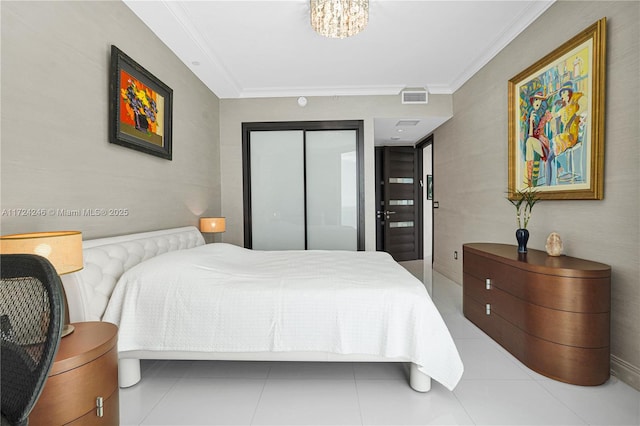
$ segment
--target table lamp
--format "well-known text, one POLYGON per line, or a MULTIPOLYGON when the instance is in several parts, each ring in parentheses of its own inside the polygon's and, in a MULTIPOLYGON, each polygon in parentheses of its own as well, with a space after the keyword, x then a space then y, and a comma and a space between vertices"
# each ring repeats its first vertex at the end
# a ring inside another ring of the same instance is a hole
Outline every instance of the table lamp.
MULTIPOLYGON (((55 231, 53 232, 42 232, 6 235, 0 237, 0 253, 5 254, 35 254, 46 258, 54 267, 59 276, 81 270, 83 266, 82 235, 80 231, 55 231)), ((65 313, 64 326, 62 335, 63 337, 73 332, 74 328, 69 322, 69 316, 67 300, 63 285, 61 284, 64 299, 65 313)))
POLYGON ((202 233, 218 233, 225 232, 226 226, 226 221, 224 217, 204 217, 200 219, 199 228, 202 233))

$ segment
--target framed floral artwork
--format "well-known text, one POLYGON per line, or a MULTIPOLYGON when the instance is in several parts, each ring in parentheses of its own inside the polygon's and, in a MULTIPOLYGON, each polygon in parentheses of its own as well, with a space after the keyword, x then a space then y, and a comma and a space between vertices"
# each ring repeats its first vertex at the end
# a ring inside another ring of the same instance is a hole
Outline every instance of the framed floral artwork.
POLYGON ((603 199, 605 66, 606 48, 606 17, 592 25, 511 79, 508 84, 508 117, 509 198, 513 199, 518 191, 534 188, 541 199, 603 199))
POLYGON ((170 160, 172 159, 172 89, 165 84, 112 44, 111 51, 110 94, 109 99, 109 139, 111 143, 123 146, 170 160))

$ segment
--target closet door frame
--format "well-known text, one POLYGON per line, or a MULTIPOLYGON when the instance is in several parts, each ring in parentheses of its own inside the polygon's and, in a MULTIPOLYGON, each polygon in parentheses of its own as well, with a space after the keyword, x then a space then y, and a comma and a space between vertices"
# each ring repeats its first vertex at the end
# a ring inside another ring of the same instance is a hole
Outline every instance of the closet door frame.
MULTIPOLYGON (((365 243, 364 238, 365 234, 364 191, 364 125, 362 120, 339 120, 337 121, 312 121, 290 122, 254 122, 242 123, 242 150, 243 172, 243 203, 244 225, 244 248, 252 248, 251 180, 251 167, 250 160, 251 156, 250 135, 251 131, 303 131, 303 142, 306 146, 306 132, 320 130, 354 130, 356 134, 356 150, 357 198, 357 251, 364 251, 365 243)), ((306 222, 306 184, 305 180, 305 224, 306 222)), ((305 247, 306 245, 306 234, 305 236, 305 247)))

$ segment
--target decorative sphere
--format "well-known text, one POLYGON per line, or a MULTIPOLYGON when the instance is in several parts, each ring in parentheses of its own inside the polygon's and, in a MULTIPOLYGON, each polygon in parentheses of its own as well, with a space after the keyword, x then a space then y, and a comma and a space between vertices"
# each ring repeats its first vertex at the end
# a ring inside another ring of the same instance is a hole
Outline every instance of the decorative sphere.
POLYGON ((559 234, 553 231, 548 237, 546 241, 545 248, 549 256, 561 256, 563 248, 563 244, 559 234))

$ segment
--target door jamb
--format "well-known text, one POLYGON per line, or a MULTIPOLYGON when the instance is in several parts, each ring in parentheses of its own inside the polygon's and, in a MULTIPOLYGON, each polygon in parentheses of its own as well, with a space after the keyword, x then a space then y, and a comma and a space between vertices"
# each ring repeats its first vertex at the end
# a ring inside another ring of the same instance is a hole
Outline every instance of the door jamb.
MULTIPOLYGON (((423 183, 422 188, 423 190, 420 199, 420 209, 422 217, 421 219, 422 223, 422 236, 421 240, 422 242, 421 251, 422 255, 421 258, 424 258, 424 219, 423 200, 425 196, 425 190, 426 182, 423 182, 424 175, 423 156, 423 149, 430 145, 432 146, 431 165, 432 175, 434 174, 433 170, 434 158, 434 152, 433 148, 434 140, 433 133, 418 141, 415 147, 419 150, 420 166, 420 179, 423 183)), ((433 253, 435 241, 434 238, 435 224, 434 215, 432 213, 431 227, 432 264, 434 259, 433 253)), ((434 209, 432 199, 432 212, 434 209)))

